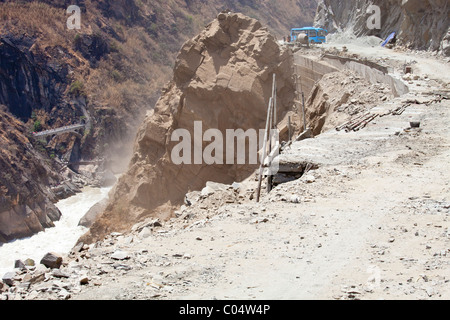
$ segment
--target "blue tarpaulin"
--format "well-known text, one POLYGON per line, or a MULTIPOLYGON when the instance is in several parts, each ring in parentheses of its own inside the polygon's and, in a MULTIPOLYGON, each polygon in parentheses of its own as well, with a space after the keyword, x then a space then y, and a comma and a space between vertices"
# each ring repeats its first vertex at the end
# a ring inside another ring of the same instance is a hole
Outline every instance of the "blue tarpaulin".
POLYGON ((395 37, 396 33, 397 32, 392 32, 394 33, 391 33, 388 37, 381 45, 383 47, 387 46, 385 45, 387 44, 395 37))

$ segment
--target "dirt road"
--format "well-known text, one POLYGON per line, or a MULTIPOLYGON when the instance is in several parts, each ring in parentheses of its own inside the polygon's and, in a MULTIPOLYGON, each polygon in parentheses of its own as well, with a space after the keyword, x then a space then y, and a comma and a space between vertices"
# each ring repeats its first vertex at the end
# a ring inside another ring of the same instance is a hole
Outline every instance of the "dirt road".
MULTIPOLYGON (((89 281, 69 294, 72 299, 353 299, 450 299, 450 185, 450 127, 450 102, 445 99, 437 101, 434 93, 448 88, 449 64, 442 60, 420 56, 420 67, 415 73, 420 79, 409 81, 411 93, 377 107, 387 111, 415 99, 402 115, 378 118, 365 129, 350 133, 330 131, 315 139, 293 144, 289 152, 300 157, 306 148, 316 148, 318 159, 322 158, 324 164, 299 180, 278 186, 258 204, 247 199, 246 189, 253 188, 256 182, 253 178, 241 185, 241 194, 231 189, 193 195, 193 205, 180 211, 180 218, 160 226, 156 224, 141 228, 130 235, 115 235, 81 253, 64 268, 79 277, 85 274, 89 281), (409 129, 409 122, 419 116, 421 129, 409 129), (226 201, 232 195, 239 203, 226 201)), ((382 57, 398 71, 401 54, 385 49, 382 57)), ((373 58, 375 54, 370 48, 358 49, 358 54, 373 58)))
MULTIPOLYGON (((415 69, 420 79, 409 82, 411 93, 379 107, 387 110, 413 99, 418 99, 401 115, 380 118, 358 133, 340 133, 331 131, 308 143, 323 151, 319 156, 330 160, 327 165, 309 173, 309 180, 305 178, 279 186, 259 204, 243 200, 241 204, 227 204, 214 211, 215 194, 204 197, 190 209, 191 215, 156 229, 147 236, 120 236, 111 240, 112 245, 91 250, 90 264, 102 271, 93 285, 72 296, 76 299, 357 299, 448 299, 450 295, 450 226, 448 221, 450 212, 450 132, 448 122, 450 115, 448 99, 433 103, 433 92, 445 89, 442 83, 448 83, 449 64, 436 59, 412 56, 421 66, 415 69), (119 249, 127 252, 130 258, 121 262, 132 269, 112 267, 107 256, 119 249), (421 129, 409 129, 409 122, 419 116, 421 129), (111 269, 105 271, 105 259, 111 269)), ((397 69, 406 55, 383 49, 383 59, 397 69)), ((353 48, 358 54, 373 58, 380 49, 353 48)), ((301 155, 303 144, 293 144, 290 153, 301 155)))

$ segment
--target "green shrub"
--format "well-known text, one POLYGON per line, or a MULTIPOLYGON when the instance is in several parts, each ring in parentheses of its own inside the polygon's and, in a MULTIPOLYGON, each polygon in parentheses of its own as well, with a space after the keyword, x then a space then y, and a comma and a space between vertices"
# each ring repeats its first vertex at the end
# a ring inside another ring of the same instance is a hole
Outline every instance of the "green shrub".
POLYGON ((37 119, 34 123, 33 128, 34 132, 38 132, 42 130, 42 125, 40 121, 38 120, 37 119))
POLYGON ((69 89, 69 94, 73 96, 86 96, 85 89, 83 82, 76 80, 71 85, 69 89))

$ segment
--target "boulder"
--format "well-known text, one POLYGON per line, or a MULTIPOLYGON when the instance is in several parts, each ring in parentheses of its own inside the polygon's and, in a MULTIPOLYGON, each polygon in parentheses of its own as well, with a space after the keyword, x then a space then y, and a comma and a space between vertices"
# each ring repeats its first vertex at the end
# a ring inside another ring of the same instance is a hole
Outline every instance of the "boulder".
MULTIPOLYGON (((149 112, 138 131, 134 148, 135 151, 128 170, 120 179, 111 195, 111 201, 81 241, 92 242, 101 239, 113 230, 128 231, 133 225, 150 217, 159 218, 163 221, 172 218, 175 212, 184 202, 185 195, 193 191, 201 191, 210 180, 227 185, 245 180, 257 169, 259 165, 249 164, 247 153, 246 165, 235 164, 223 165, 220 161, 210 164, 202 163, 178 165, 172 160, 172 152, 179 142, 173 140, 173 132, 180 129, 194 137, 195 122, 202 124, 202 134, 211 129, 217 129, 225 138, 227 130, 245 130, 254 129, 257 133, 265 128, 269 99, 272 95, 273 74, 277 75, 277 119, 283 119, 288 112, 293 110, 295 97, 295 86, 293 74, 293 56, 290 49, 281 47, 274 36, 258 21, 238 13, 221 13, 219 17, 210 23, 201 33, 184 44, 177 58, 172 81, 163 89, 163 93, 152 112, 149 112)), ((215 155, 219 158, 224 154, 215 155)))
POLYGON ((48 268, 53 269, 58 269, 61 267, 63 260, 62 256, 59 255, 55 253, 47 253, 42 259, 40 262, 40 263, 48 268))
POLYGON ((106 199, 99 202, 92 207, 80 220, 78 225, 81 226, 88 228, 92 226, 92 225, 100 214, 105 210, 107 205, 108 205, 108 200, 106 199))

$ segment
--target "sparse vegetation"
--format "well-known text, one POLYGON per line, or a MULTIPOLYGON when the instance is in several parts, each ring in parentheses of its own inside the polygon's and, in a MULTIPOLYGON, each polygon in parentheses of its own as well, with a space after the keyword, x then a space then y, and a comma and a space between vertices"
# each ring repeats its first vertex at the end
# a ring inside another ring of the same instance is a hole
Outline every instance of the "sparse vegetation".
POLYGON ((83 82, 79 80, 75 80, 71 85, 69 89, 69 94, 73 96, 86 96, 85 87, 83 82))
POLYGON ((34 132, 38 132, 42 130, 42 125, 40 121, 41 120, 35 120, 33 127, 34 132))

